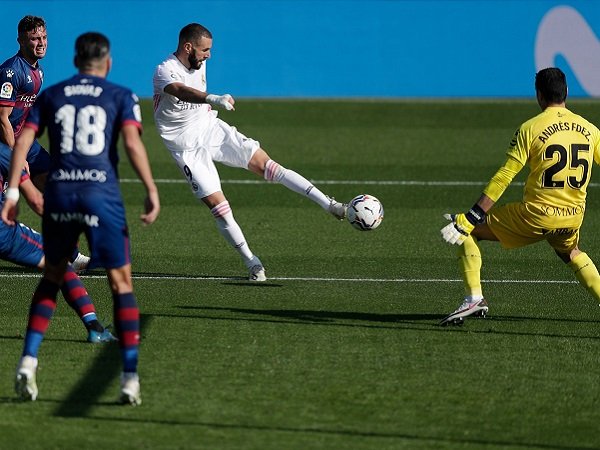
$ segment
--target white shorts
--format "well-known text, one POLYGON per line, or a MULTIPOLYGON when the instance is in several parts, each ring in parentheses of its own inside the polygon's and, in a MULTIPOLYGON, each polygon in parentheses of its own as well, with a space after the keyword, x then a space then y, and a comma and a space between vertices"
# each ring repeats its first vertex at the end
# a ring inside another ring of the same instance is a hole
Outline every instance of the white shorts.
POLYGON ((193 149, 182 151, 171 151, 172 155, 191 187, 194 194, 200 199, 222 190, 219 175, 215 166, 214 161, 219 162, 229 166, 247 169, 251 159, 260 146, 259 142, 247 137, 225 122, 219 119, 214 119, 212 125, 197 141, 193 149))

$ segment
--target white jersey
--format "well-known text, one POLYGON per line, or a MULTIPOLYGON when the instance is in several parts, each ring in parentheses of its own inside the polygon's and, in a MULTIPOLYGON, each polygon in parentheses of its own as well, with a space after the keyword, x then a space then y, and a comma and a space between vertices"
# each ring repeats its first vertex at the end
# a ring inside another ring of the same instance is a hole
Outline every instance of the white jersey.
POLYGON ((193 149, 197 144, 199 139, 212 124, 217 112, 212 110, 210 105, 205 103, 200 104, 181 101, 176 97, 164 92, 165 87, 175 82, 181 83, 207 93, 206 70, 206 62, 203 63, 199 70, 188 70, 173 54, 157 66, 153 77, 154 119, 159 133, 168 149, 172 151, 184 151, 193 149))

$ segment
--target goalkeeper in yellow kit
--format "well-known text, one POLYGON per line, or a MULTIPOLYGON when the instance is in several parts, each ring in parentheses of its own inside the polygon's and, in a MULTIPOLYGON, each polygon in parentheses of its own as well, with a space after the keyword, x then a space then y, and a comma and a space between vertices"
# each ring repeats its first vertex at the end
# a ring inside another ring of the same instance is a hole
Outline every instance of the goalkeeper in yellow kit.
POLYGON ((441 229, 442 238, 449 243, 458 245, 459 264, 465 285, 465 298, 460 307, 440 321, 440 325, 461 324, 467 316, 486 316, 488 305, 482 294, 480 275, 482 263, 478 240, 499 241, 504 248, 517 248, 545 240, 573 271, 577 279, 600 302, 600 276, 594 262, 578 248, 579 232, 584 217, 586 196, 593 162, 600 164, 600 132, 596 126, 566 108, 567 86, 565 74, 559 68, 548 68, 537 72, 535 79, 536 94, 542 113, 523 123, 514 135, 507 153, 507 160, 492 178, 475 205, 466 214, 444 215, 451 223, 441 229), (526 164, 531 169, 525 184, 522 202, 494 206, 512 180, 526 164))

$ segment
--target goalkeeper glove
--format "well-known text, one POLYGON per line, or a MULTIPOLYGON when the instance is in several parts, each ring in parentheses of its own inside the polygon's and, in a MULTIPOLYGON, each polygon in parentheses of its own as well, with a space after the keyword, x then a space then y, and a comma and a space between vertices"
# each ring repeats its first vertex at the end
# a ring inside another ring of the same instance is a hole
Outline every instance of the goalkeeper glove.
POLYGON ((441 233, 443 238, 447 243, 452 244, 462 245, 466 239, 472 232, 476 225, 484 223, 486 215, 482 208, 481 208, 476 204, 465 214, 460 213, 455 215, 445 214, 444 217, 452 222, 441 229, 441 233))
POLYGON ((221 107, 229 111, 234 110, 234 100, 230 94, 220 95, 210 94, 206 96, 206 102, 213 106, 217 107, 221 107))

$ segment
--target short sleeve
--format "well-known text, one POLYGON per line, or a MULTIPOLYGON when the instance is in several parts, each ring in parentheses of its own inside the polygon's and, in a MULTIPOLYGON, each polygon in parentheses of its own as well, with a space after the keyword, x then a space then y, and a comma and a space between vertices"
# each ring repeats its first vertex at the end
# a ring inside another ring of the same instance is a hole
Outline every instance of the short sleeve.
POLYGON ((137 126, 141 131, 142 127, 142 122, 141 109, 139 103, 139 98, 132 91, 125 90, 123 93, 123 100, 121 103, 121 110, 120 112, 122 120, 121 125, 132 125, 137 126))
POLYGON ((18 90, 18 76, 12 68, 8 67, 5 67, 0 70, 0 106, 14 106, 16 102, 16 98, 18 90))
POLYGON ((155 72, 153 81, 155 94, 162 94, 165 87, 173 83, 178 82, 184 83, 183 75, 179 73, 171 68, 166 64, 162 64, 157 67, 155 72))

